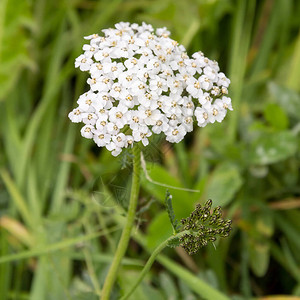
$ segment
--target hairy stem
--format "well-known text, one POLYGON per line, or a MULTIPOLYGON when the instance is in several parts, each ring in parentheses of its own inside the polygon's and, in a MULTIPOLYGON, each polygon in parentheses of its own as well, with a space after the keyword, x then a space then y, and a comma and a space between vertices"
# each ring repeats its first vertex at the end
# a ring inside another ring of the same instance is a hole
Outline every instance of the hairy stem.
POLYGON ((109 300, 112 289, 116 279, 118 270, 122 259, 124 256, 130 239, 132 227, 134 222, 140 186, 140 177, 141 161, 140 154, 141 156, 139 145, 133 146, 133 170, 131 192, 126 222, 119 242, 119 243, 107 276, 105 280, 103 288, 101 294, 101 300, 109 300))

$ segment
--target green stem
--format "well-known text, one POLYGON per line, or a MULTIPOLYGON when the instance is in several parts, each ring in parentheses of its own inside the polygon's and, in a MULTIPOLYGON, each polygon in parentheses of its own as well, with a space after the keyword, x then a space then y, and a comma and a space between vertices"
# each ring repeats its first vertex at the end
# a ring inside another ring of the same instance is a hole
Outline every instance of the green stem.
MULTIPOLYGON (((161 254, 158 254, 157 261, 178 278, 184 282, 188 287, 198 295, 200 299, 213 300, 217 299, 220 300, 231 300, 226 295, 212 287, 207 283, 177 263, 161 254)), ((146 239, 142 234, 138 232, 134 238, 146 251, 151 252, 151 250, 146 247, 146 239)))
POLYGON ((127 292, 128 293, 119 300, 124 300, 129 298, 141 282, 145 276, 149 271, 152 265, 156 259, 157 255, 166 247, 171 240, 179 238, 188 232, 186 231, 184 231, 172 236, 160 244, 154 251, 151 255, 143 269, 134 285, 133 284, 132 288, 127 292))
POLYGON ((134 221, 135 217, 136 210, 140 185, 140 177, 141 161, 140 154, 141 156, 139 145, 133 146, 133 170, 131 192, 127 217, 125 225, 116 251, 111 265, 107 276, 105 280, 103 288, 101 294, 101 300, 109 300, 112 289, 116 279, 118 270, 121 263, 121 261, 124 256, 129 242, 134 221))

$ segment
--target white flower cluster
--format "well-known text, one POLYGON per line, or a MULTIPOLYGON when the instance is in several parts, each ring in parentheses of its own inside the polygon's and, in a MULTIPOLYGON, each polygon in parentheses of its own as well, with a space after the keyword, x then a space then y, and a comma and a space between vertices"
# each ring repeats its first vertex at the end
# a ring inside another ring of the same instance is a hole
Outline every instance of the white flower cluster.
POLYGON ((122 22, 115 25, 115 29, 105 29, 103 38, 96 34, 85 37, 90 43, 83 46, 84 53, 75 60, 75 67, 79 67, 83 71, 88 71, 91 77, 87 81, 90 86, 90 90, 78 98, 78 106, 68 115, 72 122, 82 122, 86 125, 81 130, 82 136, 94 140, 99 147, 105 146, 115 156, 119 154, 123 148, 141 141, 145 147, 149 143, 148 138, 153 134, 164 133, 169 142, 177 143, 182 140, 186 133, 193 130, 193 124, 196 119, 198 126, 203 127, 210 123, 221 122, 224 118, 228 109, 232 110, 231 99, 226 97, 230 81, 219 69, 217 62, 209 60, 200 52, 194 53, 191 59, 187 54, 185 48, 169 37, 170 32, 165 28, 159 28, 155 32, 151 25, 144 24, 140 25, 122 22))

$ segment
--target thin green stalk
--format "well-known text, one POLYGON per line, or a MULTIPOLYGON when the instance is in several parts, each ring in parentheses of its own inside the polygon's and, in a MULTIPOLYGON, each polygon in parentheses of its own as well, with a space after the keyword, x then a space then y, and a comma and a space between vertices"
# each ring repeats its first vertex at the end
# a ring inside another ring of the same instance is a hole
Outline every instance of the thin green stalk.
POLYGON ((84 249, 83 251, 87 268, 88 272, 89 275, 93 286, 95 290, 96 295, 101 295, 101 292, 100 287, 98 282, 97 277, 93 263, 92 259, 91 254, 87 249, 84 249))
POLYGON ((298 91, 300 90, 299 86, 300 66, 300 30, 295 44, 295 47, 292 59, 291 60, 289 75, 287 78, 286 82, 286 86, 287 86, 292 89, 294 89, 298 91))
POLYGON ((130 290, 126 293, 127 294, 120 299, 120 300, 124 300, 129 298, 141 282, 145 276, 149 271, 152 265, 156 259, 157 255, 167 246, 170 241, 176 238, 178 238, 182 236, 188 232, 184 231, 172 236, 163 242, 154 250, 143 269, 137 280, 130 290))
POLYGON ((202 280, 194 274, 187 270, 183 267, 177 263, 176 263, 167 257, 159 254, 157 261, 172 273, 179 278, 192 290, 202 299, 211 300, 230 300, 230 298, 226 295, 211 286, 203 280, 202 280))
MULTIPOLYGON (((189 271, 172 260, 168 258, 161 254, 158 254, 157 261, 173 274, 180 279, 192 290, 200 297, 207 300, 216 300, 214 299, 223 300, 229 300, 231 299, 220 291, 212 287, 207 283, 189 271)), ((151 252, 151 251, 146 245, 146 240, 144 236, 139 232, 134 236, 135 239, 146 251, 151 252)))
POLYGON ((5 169, 1 169, 0 171, 0 175, 3 181, 6 186, 8 191, 11 196, 12 200, 13 200, 15 205, 23 219, 26 224, 32 228, 35 228, 34 219, 31 214, 26 202, 26 201, 13 180, 5 169))
POLYGON ((237 2, 237 6, 233 26, 233 32, 230 62, 230 78, 232 83, 231 86, 231 93, 234 105, 234 110, 229 121, 228 135, 228 139, 232 144, 236 142, 240 109, 240 103, 242 100, 242 95, 247 64, 247 55, 251 40, 251 32, 254 19, 254 15, 256 4, 256 0, 246 1, 240 0, 237 2))
POLYGON ((112 288, 116 279, 118 270, 121 263, 121 261, 125 254, 130 238, 135 216, 137 204, 140 185, 141 153, 138 145, 133 147, 133 173, 130 199, 129 204, 127 217, 124 229, 121 236, 116 252, 105 281, 101 295, 101 300, 109 300, 112 288))
MULTIPOLYGON (((68 247, 76 246, 76 244, 91 240, 92 239, 105 235, 104 231, 97 232, 93 232, 86 235, 68 239, 64 240, 60 242, 46 245, 40 246, 35 249, 28 250, 13 254, 4 255, 0 257, 0 264, 9 262, 16 261, 23 259, 27 259, 32 257, 36 257, 52 253, 53 252, 59 251, 68 247)), ((106 235, 109 232, 113 232, 119 229, 119 225, 106 231, 106 235)), ((103 261, 109 260, 109 258, 107 255, 106 257, 102 255, 103 261)))

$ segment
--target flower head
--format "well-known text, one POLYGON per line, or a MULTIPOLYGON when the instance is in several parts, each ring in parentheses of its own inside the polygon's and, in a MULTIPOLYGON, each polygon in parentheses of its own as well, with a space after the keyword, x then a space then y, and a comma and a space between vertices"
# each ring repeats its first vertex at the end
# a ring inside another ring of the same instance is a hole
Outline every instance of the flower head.
POLYGON ((82 122, 86 125, 81 130, 82 136, 93 139, 98 146, 105 147, 115 155, 121 153, 122 149, 141 141, 145 146, 149 143, 148 138, 153 134, 165 133, 168 142, 177 143, 182 140, 187 133, 193 130, 194 120, 201 128, 209 123, 221 122, 224 118, 228 109, 232 110, 230 98, 226 96, 230 80, 219 69, 217 62, 209 60, 200 52, 194 53, 191 59, 187 54, 185 48, 169 37, 170 33, 166 28, 153 29, 151 25, 143 23, 142 25, 120 22, 113 28, 102 30, 104 37, 97 34, 84 37, 91 42, 83 46, 84 53, 76 59, 74 66, 90 73, 90 78, 86 81, 90 86, 90 91, 80 96, 77 107, 68 115, 72 122, 82 122))
POLYGON ((180 244, 190 255, 195 253, 201 248, 205 246, 210 242, 216 241, 216 236, 223 237, 228 237, 231 230, 232 221, 222 219, 221 207, 219 206, 215 207, 211 213, 212 200, 208 200, 203 206, 197 204, 196 208, 191 214, 188 218, 181 220, 182 228, 181 226, 181 231, 189 231, 184 236, 180 238, 180 244))

